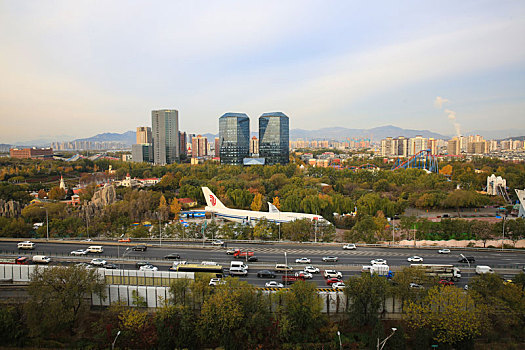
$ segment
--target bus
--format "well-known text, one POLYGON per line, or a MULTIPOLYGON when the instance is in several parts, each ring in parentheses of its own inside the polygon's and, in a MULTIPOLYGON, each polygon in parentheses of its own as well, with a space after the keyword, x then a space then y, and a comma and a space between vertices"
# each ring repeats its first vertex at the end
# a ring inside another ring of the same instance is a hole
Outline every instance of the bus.
POLYGON ((186 272, 203 273, 207 273, 212 274, 216 277, 218 278, 222 278, 223 276, 223 270, 222 266, 218 265, 214 265, 192 264, 179 264, 176 268, 177 273, 178 272, 186 272))

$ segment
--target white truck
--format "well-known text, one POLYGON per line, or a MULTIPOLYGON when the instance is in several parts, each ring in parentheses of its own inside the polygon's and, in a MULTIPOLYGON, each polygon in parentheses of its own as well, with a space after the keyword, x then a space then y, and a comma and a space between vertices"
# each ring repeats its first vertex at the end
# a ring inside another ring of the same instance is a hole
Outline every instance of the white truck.
POLYGON ((33 263, 38 264, 49 264, 51 260, 49 257, 41 255, 34 255, 32 258, 33 263))
POLYGON ((483 265, 479 265, 477 266, 476 267, 476 271, 475 269, 476 274, 483 274, 490 273, 494 273, 494 272, 490 266, 483 265))
POLYGON ((411 264, 410 267, 422 268, 428 276, 435 277, 439 278, 440 280, 457 281, 461 278, 461 273, 460 269, 452 265, 432 264, 411 264))
POLYGON ((388 265, 382 264, 373 264, 369 270, 371 275, 375 274, 382 277, 392 278, 394 274, 393 273, 390 269, 388 265))
POLYGON ((243 261, 231 261, 230 264, 230 269, 235 268, 240 268, 240 269, 248 271, 249 269, 248 265, 246 263, 245 265, 243 261))

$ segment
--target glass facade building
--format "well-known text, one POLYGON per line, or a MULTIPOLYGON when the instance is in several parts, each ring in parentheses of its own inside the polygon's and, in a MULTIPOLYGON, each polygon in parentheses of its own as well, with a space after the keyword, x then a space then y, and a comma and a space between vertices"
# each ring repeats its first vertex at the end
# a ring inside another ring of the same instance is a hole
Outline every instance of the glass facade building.
POLYGON ((278 164, 289 164, 289 118, 284 113, 278 112, 272 113, 265 113, 260 116, 259 121, 259 156, 265 158, 265 163, 269 165, 278 164))
POLYGON ((152 129, 153 151, 154 164, 161 165, 172 164, 179 160, 180 153, 179 144, 178 110, 154 110, 152 113, 152 129))
POLYGON ((221 164, 242 165, 243 163, 243 159, 249 156, 250 142, 250 132, 249 117, 243 113, 226 113, 219 118, 219 132, 220 160, 221 164))

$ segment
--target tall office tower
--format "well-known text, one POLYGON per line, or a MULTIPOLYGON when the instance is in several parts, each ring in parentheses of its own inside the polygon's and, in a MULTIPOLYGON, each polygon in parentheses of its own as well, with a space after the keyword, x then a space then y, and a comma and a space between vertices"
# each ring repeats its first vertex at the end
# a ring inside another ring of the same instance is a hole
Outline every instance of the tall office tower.
POLYGON ((132 146, 132 161, 135 162, 149 162, 149 163, 153 162, 153 148, 152 144, 135 144, 133 145, 132 146))
POLYGON ((153 151, 154 163, 160 165, 171 164, 177 161, 180 155, 179 146, 178 110, 154 110, 152 113, 152 127, 153 145, 154 149, 153 151))
POLYGON ((253 154, 259 154, 259 142, 256 136, 253 136, 250 141, 250 153, 253 154))
POLYGON ((192 138, 192 158, 202 157, 207 155, 208 142, 206 137, 201 136, 203 135, 199 135, 197 136, 192 138))
POLYGON ((265 158, 265 164, 271 165, 276 164, 289 164, 289 118, 284 113, 278 112, 272 113, 265 113, 260 116, 259 121, 259 156, 265 158))
POLYGON ((220 157, 220 140, 217 136, 214 141, 214 156, 216 157, 220 157))
POLYGON ((136 144, 148 144, 152 143, 152 135, 151 128, 149 127, 137 127, 136 136, 136 144))
POLYGON ((226 113, 219 118, 219 131, 220 153, 220 158, 221 164, 242 165, 243 163, 243 159, 249 156, 249 142, 250 132, 249 117, 243 113, 226 113))
POLYGON ((186 156, 187 155, 187 151, 186 144, 187 136, 186 132, 179 132, 179 149, 181 157, 182 155, 186 156))

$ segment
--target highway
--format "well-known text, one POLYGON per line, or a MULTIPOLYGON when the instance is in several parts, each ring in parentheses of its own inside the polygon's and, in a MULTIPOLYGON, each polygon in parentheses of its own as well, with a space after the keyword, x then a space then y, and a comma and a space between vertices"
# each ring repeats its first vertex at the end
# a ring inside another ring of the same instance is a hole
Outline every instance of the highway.
MULTIPOLYGON (((273 270, 276 263, 285 263, 285 251, 287 256, 287 263, 299 272, 305 264, 295 264, 295 259, 303 257, 311 258, 313 265, 320 268, 321 274, 315 274, 313 280, 320 287, 326 287, 322 274, 324 269, 335 269, 343 272, 343 279, 360 274, 362 265, 369 265, 371 259, 381 258, 386 260, 391 269, 395 271, 411 264, 406 258, 415 255, 423 257, 425 264, 452 264, 461 268, 463 278, 457 284, 462 286, 468 283, 469 278, 473 276, 475 265, 487 265, 493 267, 502 277, 511 278, 525 266, 525 252, 492 250, 488 251, 476 251, 453 249, 450 254, 438 254, 437 249, 359 247, 355 250, 343 250, 342 245, 328 245, 300 243, 253 244, 245 243, 229 243, 228 248, 238 248, 254 251, 259 262, 249 263, 249 275, 241 278, 257 286, 262 286, 270 279, 258 279, 255 272, 265 269, 273 270), (461 254, 474 257, 475 261, 469 269, 467 264, 458 263, 461 254), (334 255, 339 258, 337 263, 322 263, 322 256, 334 255)), ((135 262, 143 259, 155 265, 161 270, 168 270, 173 261, 164 259, 165 254, 178 253, 182 259, 191 262, 214 261, 228 268, 230 261, 237 260, 226 254, 227 248, 194 242, 163 242, 161 247, 158 242, 148 244, 148 249, 144 252, 130 250, 136 243, 119 243, 104 241, 67 243, 35 241, 36 247, 34 251, 18 251, 16 242, 0 241, 0 256, 4 256, 42 254, 55 258, 52 264, 85 261, 89 261, 95 257, 102 257, 110 263, 116 263, 126 269, 136 269, 135 262), (90 254, 81 257, 69 256, 70 252, 77 249, 85 249, 90 245, 101 245, 105 248, 103 254, 90 254)), ((281 281, 278 273, 275 280, 281 281)))

